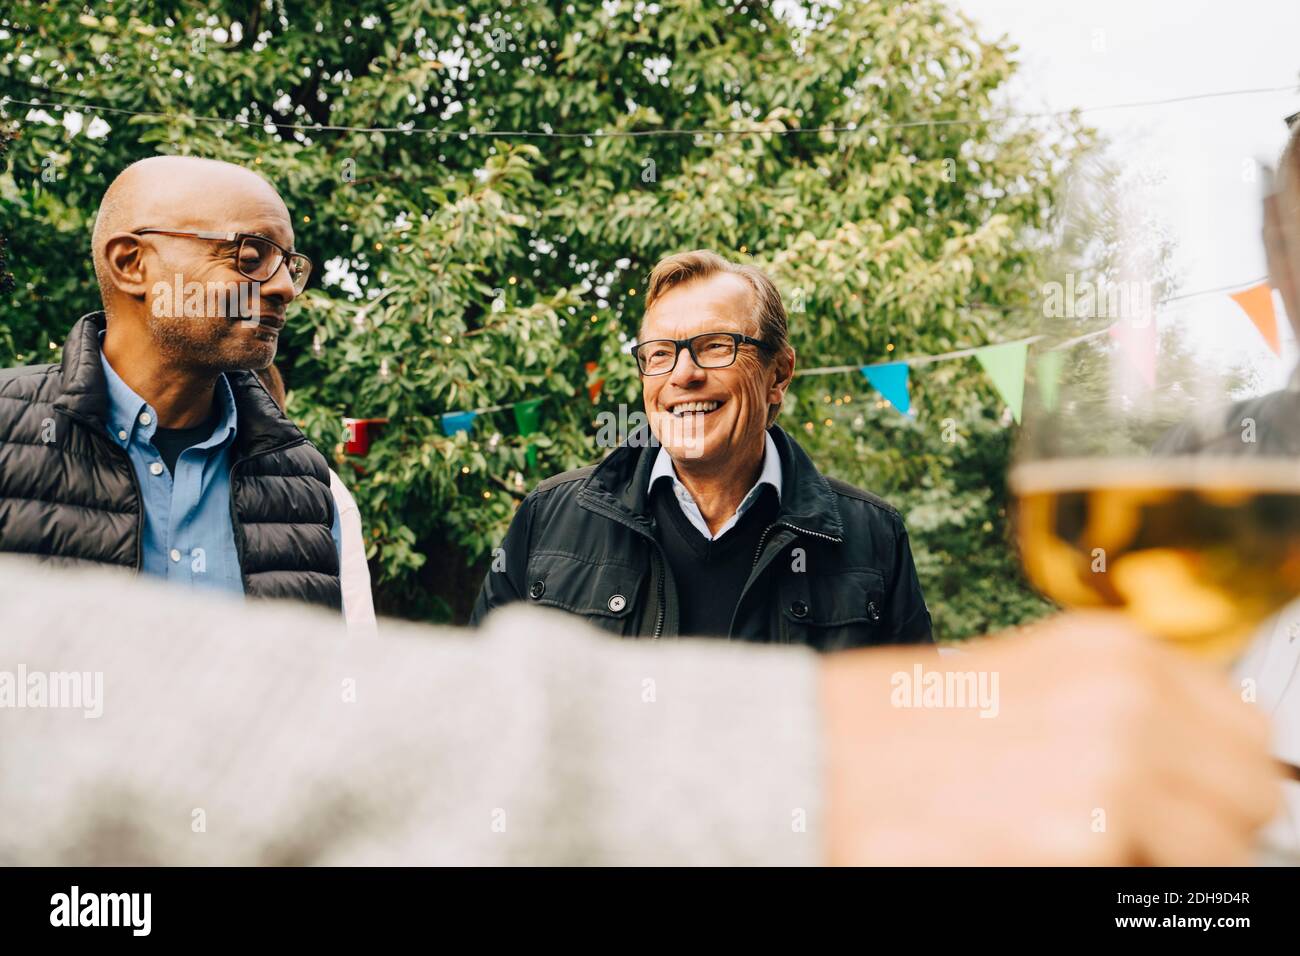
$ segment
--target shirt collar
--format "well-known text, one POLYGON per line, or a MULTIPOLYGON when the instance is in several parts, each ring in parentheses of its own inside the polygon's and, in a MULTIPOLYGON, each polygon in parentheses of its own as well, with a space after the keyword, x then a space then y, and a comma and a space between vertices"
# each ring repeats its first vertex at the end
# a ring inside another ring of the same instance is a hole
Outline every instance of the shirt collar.
MULTIPOLYGON (((158 426, 156 411, 128 385, 113 368, 102 352, 102 333, 100 358, 107 384, 108 404, 108 425, 113 438, 125 447, 135 439, 149 444, 158 426)), ((220 374, 214 392, 220 411, 218 423, 209 439, 195 446, 199 448, 216 447, 231 439, 236 434, 237 418, 234 395, 225 375, 220 374)))
POLYGON ((108 426, 114 438, 125 447, 134 439, 136 427, 141 428, 144 441, 151 440, 156 424, 156 416, 153 409, 121 379, 101 351, 101 361, 107 383, 108 403, 108 426))
MULTIPOLYGON (((770 433, 765 433, 765 448, 762 466, 759 477, 744 499, 741 508, 747 507, 763 484, 771 485, 776 492, 778 503, 781 499, 783 479, 780 457, 770 433)), ((655 462, 651 471, 648 487, 652 491, 659 479, 667 477, 673 482, 674 489, 685 490, 677 476, 670 455, 665 447, 660 446, 655 462)))

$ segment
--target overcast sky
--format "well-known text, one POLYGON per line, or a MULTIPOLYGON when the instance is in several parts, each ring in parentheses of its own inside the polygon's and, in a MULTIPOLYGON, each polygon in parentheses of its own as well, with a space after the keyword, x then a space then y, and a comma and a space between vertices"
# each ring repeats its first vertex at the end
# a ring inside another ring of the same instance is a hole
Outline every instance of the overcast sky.
MULTIPOLYGON (((1005 34, 1020 47, 1021 72, 1009 92, 1012 109, 1066 109, 1204 93, 1300 84, 1300 0, 949 0, 978 24, 980 35, 989 40, 1005 34)), ((1177 243, 1175 261, 1183 293, 1243 282, 1267 274, 1260 240, 1259 185, 1250 175, 1254 159, 1275 160, 1286 140, 1285 116, 1300 110, 1300 94, 1288 91, 1083 114, 1086 121, 1113 141, 1112 153, 1126 164, 1155 169, 1157 184, 1150 188, 1151 201, 1177 243)), ((1224 294, 1201 298, 1168 313, 1162 322, 1177 322, 1205 352, 1257 370, 1259 391, 1278 387, 1297 358, 1296 345, 1278 305, 1284 358, 1276 358, 1234 303, 1224 294)))

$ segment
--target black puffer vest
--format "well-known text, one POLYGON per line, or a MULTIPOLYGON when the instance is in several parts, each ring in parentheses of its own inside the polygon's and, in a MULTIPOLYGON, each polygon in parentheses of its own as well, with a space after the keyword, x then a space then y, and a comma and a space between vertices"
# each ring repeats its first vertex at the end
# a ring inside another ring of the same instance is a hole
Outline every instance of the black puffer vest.
MULTIPOLYGON (((0 551, 24 553, 62 564, 107 564, 138 569, 142 566, 143 505, 130 459, 107 433, 108 393, 100 358, 100 333, 106 328, 103 313, 91 313, 75 324, 64 347, 62 364, 0 369, 0 551)), ((333 506, 326 460, 278 408, 252 372, 226 373, 235 398, 238 426, 232 457, 230 513, 246 595, 255 597, 290 598, 335 608, 342 607, 338 557, 331 533, 333 506)))

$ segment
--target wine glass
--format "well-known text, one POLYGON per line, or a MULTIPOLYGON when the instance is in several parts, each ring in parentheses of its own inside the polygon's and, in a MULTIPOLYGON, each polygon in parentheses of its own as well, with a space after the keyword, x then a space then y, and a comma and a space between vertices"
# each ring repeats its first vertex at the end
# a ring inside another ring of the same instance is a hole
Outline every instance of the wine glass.
MULTIPOLYGON (((1283 389, 1241 398, 1242 372, 1196 350, 1195 330, 1171 316, 1158 322, 1154 296, 1137 308, 1090 316, 1086 324, 1045 317, 1030 365, 1032 380, 1009 480, 1016 538, 1027 578, 1045 595, 1068 608, 1118 608, 1145 631, 1186 651, 1230 668, 1265 622, 1300 595, 1300 373, 1283 389)), ((1283 772, 1300 781, 1300 768, 1282 763, 1283 772)))

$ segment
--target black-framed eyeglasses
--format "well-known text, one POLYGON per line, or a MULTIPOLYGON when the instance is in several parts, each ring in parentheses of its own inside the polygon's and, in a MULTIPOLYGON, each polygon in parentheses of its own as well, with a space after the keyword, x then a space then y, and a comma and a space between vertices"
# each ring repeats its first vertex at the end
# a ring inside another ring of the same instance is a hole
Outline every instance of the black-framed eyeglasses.
POLYGON ((254 281, 267 282, 277 273, 282 263, 286 263, 295 293, 301 293, 305 287, 312 268, 311 260, 303 254, 289 250, 270 239, 256 234, 233 232, 201 231, 193 232, 151 228, 133 230, 134 235, 154 234, 201 239, 237 244, 235 260, 236 267, 240 274, 254 281))
POLYGON ((635 356, 642 375, 656 375, 667 374, 674 369, 681 351, 687 349, 698 367, 711 369, 724 368, 734 364, 741 344, 750 345, 770 351, 776 351, 773 346, 753 337, 733 332, 709 332, 696 335, 687 339, 656 339, 632 344, 627 350, 635 356))

